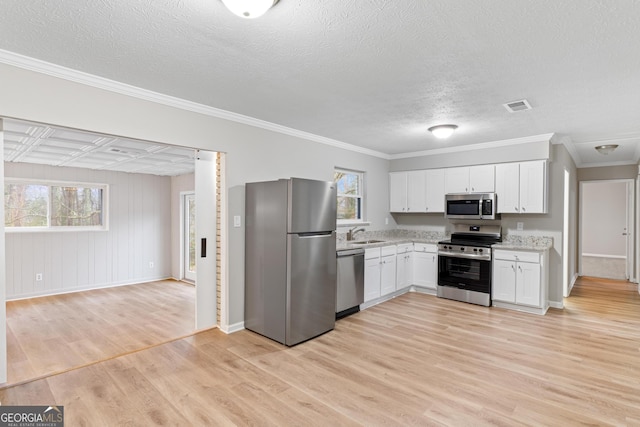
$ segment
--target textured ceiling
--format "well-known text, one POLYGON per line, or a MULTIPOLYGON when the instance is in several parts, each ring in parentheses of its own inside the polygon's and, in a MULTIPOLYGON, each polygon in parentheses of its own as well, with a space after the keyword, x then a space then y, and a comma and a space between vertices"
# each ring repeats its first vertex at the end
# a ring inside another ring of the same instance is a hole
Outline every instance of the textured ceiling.
POLYGON ((217 0, 3 0, 3 12, 0 16, 0 48, 95 75, 393 155, 454 146, 554 133, 573 147, 572 153, 581 167, 606 161, 618 163, 638 162, 640 139, 640 2, 633 0, 329 0, 318 1, 282 0, 261 19, 246 20, 235 17, 217 0), (438 122, 459 124, 457 133, 445 142, 436 139, 425 130, 438 122), (526 98, 534 109, 510 114, 501 104, 526 98), (594 155, 596 143, 613 142, 624 146, 609 156, 594 155))

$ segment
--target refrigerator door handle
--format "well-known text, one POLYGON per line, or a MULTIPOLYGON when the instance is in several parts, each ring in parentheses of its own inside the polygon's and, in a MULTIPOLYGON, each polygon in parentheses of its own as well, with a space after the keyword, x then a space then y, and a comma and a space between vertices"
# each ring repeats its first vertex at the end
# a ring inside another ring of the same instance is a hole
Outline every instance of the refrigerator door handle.
POLYGON ((295 233, 301 238, 310 238, 327 237, 331 237, 333 232, 334 231, 327 231, 325 232, 315 232, 295 233))

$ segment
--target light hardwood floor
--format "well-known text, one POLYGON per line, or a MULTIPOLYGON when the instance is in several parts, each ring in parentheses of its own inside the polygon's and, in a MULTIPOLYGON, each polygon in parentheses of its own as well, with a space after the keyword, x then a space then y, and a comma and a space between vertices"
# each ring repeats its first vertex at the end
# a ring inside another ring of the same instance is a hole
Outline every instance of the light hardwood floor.
POLYGON ((634 284, 581 278, 564 310, 550 310, 546 317, 477 306, 414 293, 404 295, 339 321, 334 331, 290 349, 246 330, 229 335, 213 330, 27 384, 0 390, 2 404, 63 404, 68 425, 402 425, 551 425, 640 425, 640 298, 634 284))
POLYGON ((193 333, 195 322, 195 286, 171 280, 132 285, 6 302, 7 305, 8 384, 13 384, 128 353, 193 333))

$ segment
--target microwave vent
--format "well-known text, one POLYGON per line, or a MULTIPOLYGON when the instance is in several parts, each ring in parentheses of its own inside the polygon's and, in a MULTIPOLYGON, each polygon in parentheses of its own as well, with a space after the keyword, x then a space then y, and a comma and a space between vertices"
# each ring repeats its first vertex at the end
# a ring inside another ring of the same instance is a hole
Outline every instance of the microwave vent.
POLYGON ((525 99, 521 100, 515 101, 504 104, 503 104, 506 109, 510 112, 513 113, 532 109, 531 104, 530 106, 529 102, 525 99))

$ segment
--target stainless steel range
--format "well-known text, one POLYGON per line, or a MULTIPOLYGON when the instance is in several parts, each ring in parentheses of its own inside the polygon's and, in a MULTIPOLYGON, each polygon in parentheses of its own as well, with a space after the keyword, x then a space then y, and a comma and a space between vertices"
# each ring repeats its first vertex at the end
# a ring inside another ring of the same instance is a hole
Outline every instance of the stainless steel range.
POLYGON ((450 240, 438 242, 438 277, 437 296, 450 299, 486 306, 491 306, 492 245, 501 241, 501 227, 497 225, 482 225, 454 224, 454 230, 450 240))

